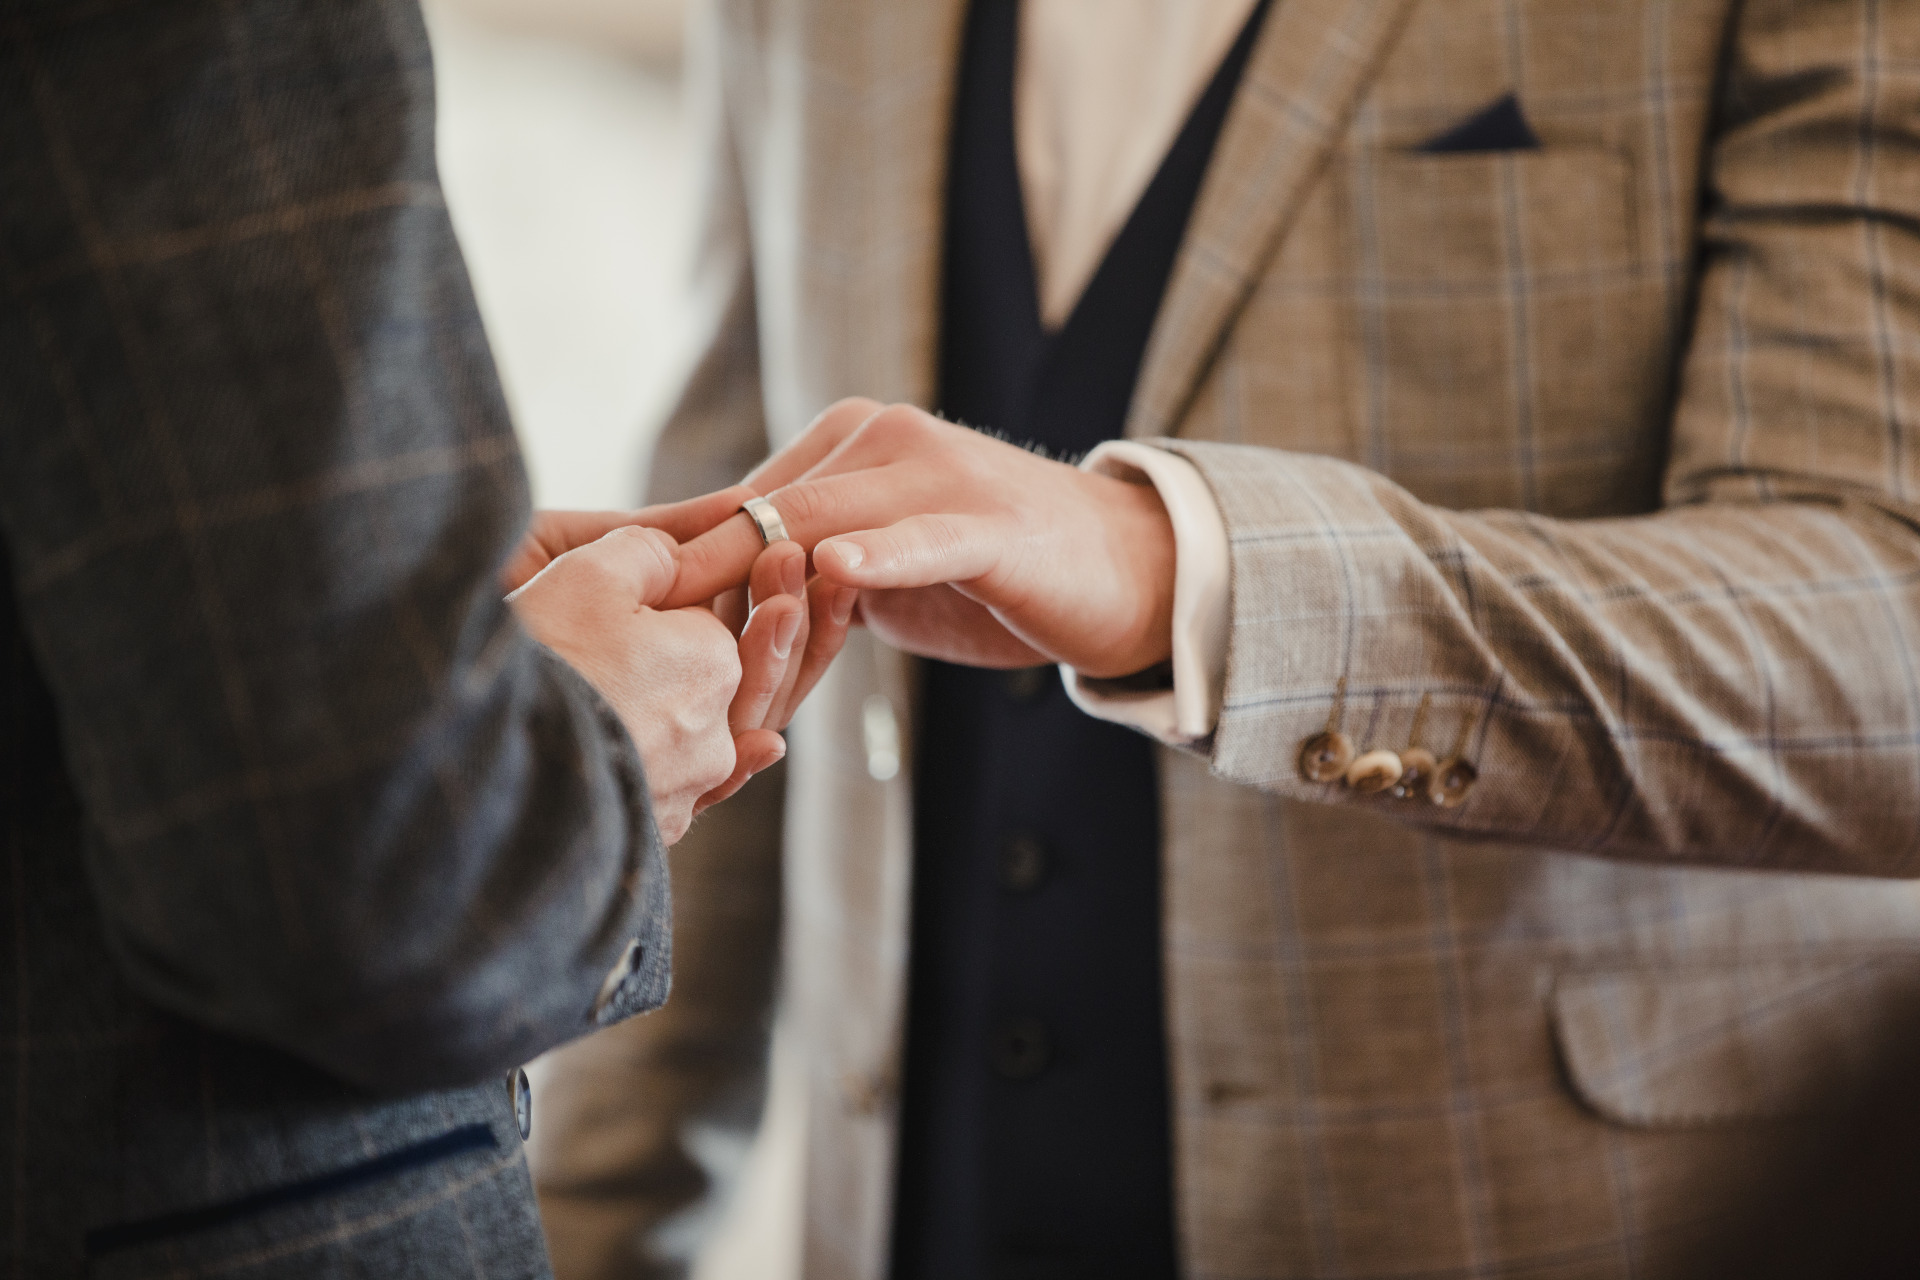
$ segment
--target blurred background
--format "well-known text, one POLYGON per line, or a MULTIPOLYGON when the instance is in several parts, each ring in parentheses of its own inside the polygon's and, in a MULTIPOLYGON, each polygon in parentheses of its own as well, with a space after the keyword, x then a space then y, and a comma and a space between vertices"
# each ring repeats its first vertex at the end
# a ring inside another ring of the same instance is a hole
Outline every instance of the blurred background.
POLYGON ((445 191, 531 468, 536 504, 587 507, 631 505, 639 491, 645 450, 682 358, 674 319, 686 273, 692 205, 680 72, 686 0, 427 0, 440 95, 439 150, 445 191))
MULTIPOLYGON (((692 233, 693 175, 682 105, 682 52, 689 0, 425 0, 439 91, 439 152, 445 192, 527 458, 536 505, 593 508, 633 505, 641 492, 647 450, 687 356, 676 320, 684 295, 692 233)), ((699 1153, 708 1164, 737 1170, 736 1186, 701 1257, 694 1280, 781 1280, 798 1275, 799 1178, 802 1114, 795 1078, 776 1064, 766 1123, 753 1147, 739 1152, 711 1143, 699 1153)), ((536 1124, 541 1072, 534 1066, 536 1124)))

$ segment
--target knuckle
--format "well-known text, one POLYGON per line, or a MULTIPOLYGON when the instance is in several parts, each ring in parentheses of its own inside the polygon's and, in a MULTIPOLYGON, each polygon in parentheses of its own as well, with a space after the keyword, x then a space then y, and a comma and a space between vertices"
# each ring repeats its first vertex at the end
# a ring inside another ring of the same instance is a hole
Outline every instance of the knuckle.
POLYGON ((610 532, 609 536, 623 543, 636 544, 646 547, 657 547, 663 544, 673 545, 671 537, 659 529, 647 525, 630 524, 619 526, 610 532))
POLYGON ((978 484, 1001 479, 1010 457, 991 445, 998 443, 979 436, 979 441, 990 447, 964 447, 974 441, 955 442, 955 446, 946 451, 948 456, 944 464, 953 467, 969 483, 978 484))
POLYGON ((961 522, 944 513, 925 517, 922 527, 928 547, 937 555, 948 556, 963 549, 967 540, 965 530, 961 522))
POLYGON ((568 553, 555 561, 550 570, 559 585, 596 596, 616 585, 622 577, 611 558, 596 543, 568 553))
POLYGON ((786 521, 794 525, 810 525, 822 515, 824 505, 820 489, 812 482, 801 480, 780 489, 771 499, 786 521))
POLYGON ((737 761, 735 745, 731 735, 723 731, 709 736, 700 753, 698 772, 701 780, 699 789, 702 794, 719 786, 731 777, 737 761))
POLYGON ((650 568, 671 567, 678 544, 668 533, 656 528, 636 525, 627 525, 615 530, 611 536, 624 555, 650 568))
POLYGON ((819 414, 809 426, 804 434, 809 435, 819 433, 831 440, 840 438, 855 430, 883 406, 868 397, 853 396, 837 401, 819 414))
POLYGON ((664 581, 671 582, 678 574, 677 544, 670 536, 658 531, 651 531, 655 536, 650 540, 651 552, 648 577, 650 582, 664 581))
POLYGON ((715 683, 723 686, 728 695, 738 686, 743 676, 744 668, 737 647, 730 642, 719 648, 712 661, 711 677, 715 683))
POLYGON ((716 545, 714 539, 698 538, 680 547, 674 558, 676 572, 700 577, 717 571, 725 559, 722 549, 716 545))
POLYGON ((744 669, 737 644, 716 618, 712 630, 718 633, 704 636, 697 650, 692 656, 692 677, 697 686, 704 687, 707 699, 729 700, 742 679, 744 669))
POLYGON ((836 421, 844 421, 850 417, 865 418, 883 406, 869 397, 861 396, 847 396, 828 406, 814 421, 813 427, 836 421))
POLYGON ((926 415, 912 405, 894 403, 879 411, 869 419, 865 428, 883 442, 894 445, 910 445, 922 439, 926 433, 926 415))

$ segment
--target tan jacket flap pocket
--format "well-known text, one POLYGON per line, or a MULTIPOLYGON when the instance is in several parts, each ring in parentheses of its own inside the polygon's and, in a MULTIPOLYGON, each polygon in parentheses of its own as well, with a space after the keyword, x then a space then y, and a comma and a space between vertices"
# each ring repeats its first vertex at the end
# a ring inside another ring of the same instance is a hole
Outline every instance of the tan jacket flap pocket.
POLYGON ((1635 1126, 1685 1126, 1820 1114, 1841 1107, 1897 1034, 1920 1027, 1920 957, 1869 957, 1834 961, 1762 963, 1710 968, 1643 969, 1565 974, 1557 982, 1552 1005, 1559 1043, 1573 1087, 1586 1103, 1605 1117, 1635 1126))

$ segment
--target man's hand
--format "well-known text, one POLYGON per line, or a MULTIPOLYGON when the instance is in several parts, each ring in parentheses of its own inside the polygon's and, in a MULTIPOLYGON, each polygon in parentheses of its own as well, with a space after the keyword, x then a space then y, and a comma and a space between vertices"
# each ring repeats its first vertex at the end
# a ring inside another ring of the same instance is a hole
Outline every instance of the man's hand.
POLYGON ((706 600, 741 579, 759 552, 760 538, 749 516, 725 514, 755 492, 770 499, 824 581, 860 590, 860 617, 888 642, 916 654, 980 666, 1013 667, 1059 660, 1092 677, 1124 677, 1169 658, 1176 546, 1171 522, 1154 488, 1081 471, 908 407, 849 399, 829 409, 804 434, 735 489, 642 514, 681 536, 680 573, 671 601, 706 600), (703 520, 719 522, 688 542, 703 520))
MULTIPOLYGON (((635 510, 574 511, 566 510, 537 510, 526 533, 500 573, 503 592, 513 594, 561 555, 596 541, 619 527, 644 526, 661 530, 675 542, 684 542, 705 532, 738 511, 743 500, 754 494, 738 486, 684 502, 635 510)), ((729 586, 745 586, 745 575, 729 586)))
POLYGON ((662 607, 676 579, 675 541, 658 530, 626 525, 550 558, 508 598, 530 633, 572 665, 614 708, 638 747, 652 795, 654 818, 667 844, 677 842, 700 809, 725 796, 784 755, 785 744, 769 721, 786 710, 790 660, 807 620, 797 587, 803 553, 791 546, 782 557, 768 554, 753 574, 756 607, 738 640, 709 610, 662 607))
MULTIPOLYGON (((817 577, 807 581, 807 553, 793 542, 766 547, 742 574, 707 599, 696 600, 674 591, 674 604, 710 606, 729 630, 744 640, 750 609, 777 596, 804 597, 806 603, 799 638, 801 658, 787 665, 784 682, 767 706, 763 719, 767 729, 783 730, 843 645, 860 593, 817 577)), ((669 534, 669 545, 705 533, 738 512, 744 499, 755 496, 751 489, 738 486, 688 501, 634 510, 582 511, 544 510, 536 512, 526 535, 501 573, 503 591, 514 593, 559 557, 602 538, 615 529, 643 526, 669 534)), ((751 698, 755 692, 751 669, 736 700, 751 698)), ((732 794, 733 787, 708 801, 732 794)))

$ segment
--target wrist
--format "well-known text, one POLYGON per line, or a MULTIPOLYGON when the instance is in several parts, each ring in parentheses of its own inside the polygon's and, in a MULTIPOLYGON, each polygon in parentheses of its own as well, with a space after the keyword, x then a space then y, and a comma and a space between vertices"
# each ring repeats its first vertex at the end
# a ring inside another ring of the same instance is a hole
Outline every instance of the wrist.
POLYGON ((1095 679, 1120 679, 1169 662, 1172 651, 1172 621, 1178 547, 1173 522, 1156 487, 1150 482, 1083 473, 1094 484, 1095 504, 1104 517, 1092 526, 1101 530, 1100 542, 1115 583, 1116 605, 1112 617, 1102 624, 1112 641, 1089 645, 1088 661, 1072 663, 1082 673, 1095 679))

